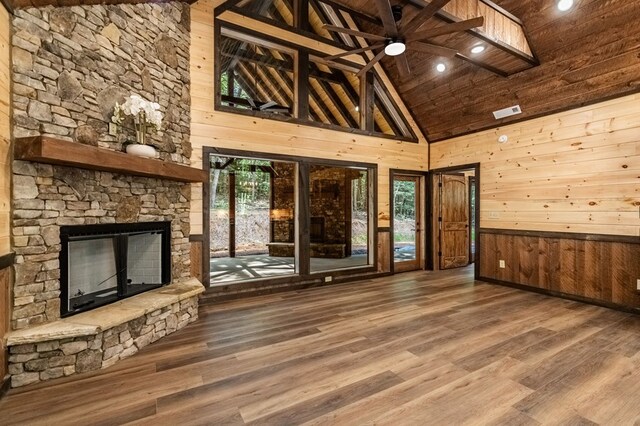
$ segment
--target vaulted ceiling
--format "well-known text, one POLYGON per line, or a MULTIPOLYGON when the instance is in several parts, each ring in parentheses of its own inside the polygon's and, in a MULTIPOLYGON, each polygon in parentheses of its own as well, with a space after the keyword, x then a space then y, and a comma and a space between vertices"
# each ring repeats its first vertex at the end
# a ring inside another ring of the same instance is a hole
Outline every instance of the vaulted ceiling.
MULTIPOLYGON (((408 52, 407 57, 412 73, 410 78, 402 81, 392 58, 383 58, 382 63, 424 133, 432 142, 584 105, 640 91, 640 0, 575 0, 575 5, 569 12, 559 12, 555 0, 451 0, 459 6, 465 2, 488 5, 498 10, 502 9, 521 22, 535 63, 524 61, 507 63, 508 59, 491 57, 495 52, 488 37, 490 49, 478 55, 466 55, 448 59, 421 52, 408 52), (499 120, 494 119, 492 111, 516 105, 522 106, 522 114, 499 120), (441 74, 434 69, 439 61, 447 64, 447 71, 441 74), (501 64, 504 72, 490 65, 501 64)), ((0 0, 15 7, 103 3, 142 2, 149 0, 0 0)), ((483 39, 470 37, 471 31, 440 37, 434 40, 443 45, 468 50, 470 43, 483 39)), ((368 0, 324 0, 328 2, 338 3, 366 15, 376 16, 375 2, 368 0)), ((404 19, 409 20, 427 3, 423 0, 391 0, 391 4, 404 6, 404 19)), ((363 31, 384 35, 383 26, 372 24, 369 20, 355 19, 363 31)), ((445 15, 428 21, 423 28, 436 27, 450 21, 445 15)))
MULTIPOLYGON (((493 0, 497 6, 520 18, 532 49, 540 64, 505 77, 458 57, 448 60, 446 73, 438 73, 434 66, 443 59, 424 53, 409 52, 408 59, 412 72, 411 79, 401 82, 392 58, 384 58, 382 64, 395 82, 401 95, 430 141, 435 141, 591 103, 604 99, 640 91, 640 0, 577 0, 575 5, 569 12, 559 12, 555 0, 493 0), (522 107, 523 113, 503 120, 495 120, 491 112, 517 104, 522 107)), ((376 15, 371 0, 339 0, 345 6, 369 15, 376 15)), ((392 0, 392 4, 404 5, 405 20, 419 9, 421 1, 392 0)), ((361 20, 362 30, 383 35, 383 28, 361 20)), ((457 42, 454 36, 437 40, 444 45, 457 42)), ((476 58, 482 60, 482 53, 476 58)))

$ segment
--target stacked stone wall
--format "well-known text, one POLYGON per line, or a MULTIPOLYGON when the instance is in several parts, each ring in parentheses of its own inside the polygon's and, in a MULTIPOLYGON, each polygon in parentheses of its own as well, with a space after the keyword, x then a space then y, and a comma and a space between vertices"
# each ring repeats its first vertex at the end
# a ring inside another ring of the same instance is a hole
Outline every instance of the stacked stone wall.
MULTIPOLYGON (((188 3, 170 2, 158 4, 103 5, 17 9, 13 18, 12 56, 13 100, 13 134, 15 138, 44 135, 121 152, 125 143, 135 137, 128 129, 115 136, 110 134, 109 125, 114 105, 133 93, 160 104, 164 119, 161 131, 148 137, 163 161, 189 165, 190 151, 190 89, 189 72, 190 20, 188 3)), ((172 221, 172 269, 174 281, 188 277, 190 258, 189 231, 190 185, 177 182, 21 161, 13 161, 13 180, 12 248, 16 254, 12 317, 12 329, 20 329, 56 320, 60 318, 60 248, 59 227, 65 225, 86 225, 102 223, 130 223, 152 221, 172 221)))
POLYGON ((109 367, 118 361, 134 354, 144 347, 184 327, 198 318, 198 298, 196 296, 173 304, 94 335, 54 340, 33 344, 16 345, 10 348, 9 365, 12 387, 20 387, 40 382, 109 367))

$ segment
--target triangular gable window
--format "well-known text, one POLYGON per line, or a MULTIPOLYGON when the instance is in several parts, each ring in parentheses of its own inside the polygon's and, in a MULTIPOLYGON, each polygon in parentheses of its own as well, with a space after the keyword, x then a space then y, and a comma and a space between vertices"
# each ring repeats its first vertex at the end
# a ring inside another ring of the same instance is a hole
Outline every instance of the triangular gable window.
POLYGON ((294 26, 294 13, 293 0, 243 0, 236 5, 236 8, 246 15, 251 16, 251 15, 259 17, 289 26, 294 26))

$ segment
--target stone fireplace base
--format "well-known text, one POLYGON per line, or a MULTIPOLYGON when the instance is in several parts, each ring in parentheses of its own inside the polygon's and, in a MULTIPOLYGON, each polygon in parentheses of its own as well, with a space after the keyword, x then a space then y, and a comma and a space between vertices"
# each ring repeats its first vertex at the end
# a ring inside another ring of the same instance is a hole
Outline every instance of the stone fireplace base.
POLYGON ((6 337, 9 350, 9 373, 11 377, 11 387, 15 388, 48 380, 109 367, 121 359, 131 356, 144 347, 184 327, 198 318, 198 295, 204 292, 204 286, 194 278, 182 283, 173 284, 125 299, 119 302, 40 326, 12 332, 6 337))

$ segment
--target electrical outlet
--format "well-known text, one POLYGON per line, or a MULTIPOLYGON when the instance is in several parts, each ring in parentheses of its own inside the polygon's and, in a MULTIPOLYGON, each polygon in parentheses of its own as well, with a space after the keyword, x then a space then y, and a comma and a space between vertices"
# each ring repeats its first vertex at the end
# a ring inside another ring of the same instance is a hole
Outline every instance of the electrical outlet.
POLYGON ((118 126, 114 123, 109 123, 108 127, 108 131, 109 135, 113 136, 117 136, 118 134, 118 126))
POLYGON ((499 267, 502 269, 506 268, 506 264, 504 260, 499 260, 499 267))
POLYGON ((332 277, 330 276, 326 276, 325 278, 324 276, 324 281, 326 282, 330 282, 332 281, 332 277))
POLYGON ((491 219, 499 219, 500 217, 500 216, 499 212, 497 212, 493 211, 495 212, 490 212, 489 217, 491 219))
POLYGON ((637 290, 640 291, 640 279, 637 279, 637 290))

